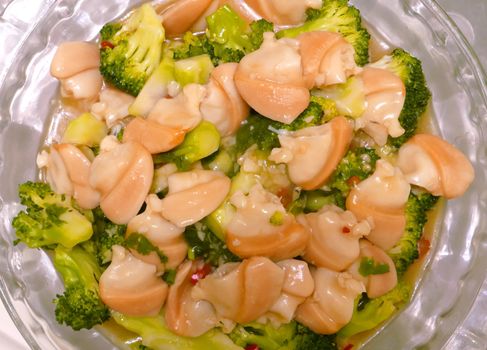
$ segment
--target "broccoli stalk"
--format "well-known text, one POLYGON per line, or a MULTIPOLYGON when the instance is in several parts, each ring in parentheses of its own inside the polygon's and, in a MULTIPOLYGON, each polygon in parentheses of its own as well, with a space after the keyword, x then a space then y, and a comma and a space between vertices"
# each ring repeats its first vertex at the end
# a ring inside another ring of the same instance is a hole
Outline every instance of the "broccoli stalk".
POLYGON ((365 331, 373 329, 386 320, 402 306, 409 301, 411 293, 411 287, 404 283, 400 282, 394 289, 382 296, 377 298, 371 299, 368 298, 366 293, 364 293, 356 300, 354 312, 350 322, 338 332, 338 337, 342 338, 346 338, 365 331))
POLYGON ((234 11, 230 7, 225 5, 206 18, 207 24, 207 29, 204 35, 196 36, 191 33, 187 33, 183 38, 183 42, 173 42, 171 47, 174 51, 174 57, 178 59, 191 57, 203 54, 208 54, 215 65, 226 62, 239 62, 246 54, 258 49, 261 45, 263 41, 263 33, 273 31, 273 25, 265 20, 261 20, 253 22, 249 25, 234 11))
POLYGON ((204 120, 194 129, 187 134, 182 144, 169 152, 161 153, 155 156, 154 161, 155 164, 166 163, 174 163, 181 170, 188 170, 192 164, 200 160, 209 156, 217 151, 219 147, 221 138, 219 133, 215 126, 210 122, 204 120))
POLYGON ((129 108, 129 113, 135 116, 146 117, 159 99, 168 96, 168 90, 170 82, 177 82, 181 87, 191 83, 205 84, 208 80, 211 72, 214 68, 210 58, 207 54, 176 61, 174 61, 170 53, 164 55, 164 56, 156 70, 152 73, 133 103, 129 108))
POLYGON ((100 60, 100 71, 105 80, 111 83, 120 89, 132 95, 137 96, 148 78, 157 67, 161 59, 162 48, 162 44, 165 38, 165 33, 160 19, 153 8, 150 4, 146 4, 135 10, 124 22, 109 23, 104 26, 100 33, 101 39, 100 60))
POLYGON ((263 324, 255 322, 250 324, 242 325, 237 325, 229 335, 232 340, 239 346, 244 347, 251 345, 257 345, 260 350, 334 350, 338 349, 335 339, 335 335, 324 335, 316 334, 308 328, 294 321, 290 323, 281 325, 278 329, 269 324, 263 324))
POLYGON ((84 113, 74 119, 70 120, 63 135, 62 142, 80 145, 85 145, 89 147, 93 147, 98 146, 103 138, 107 135, 108 131, 106 124, 95 117, 90 113, 84 113))
POLYGON ((424 193, 417 195, 411 193, 406 206, 406 224, 405 231, 399 242, 387 252, 394 262, 398 275, 403 274, 407 269, 419 256, 419 252, 418 243, 422 236, 424 227, 427 221, 427 217, 428 211, 432 209, 439 199, 439 198, 428 193, 424 193))
POLYGON ((359 10, 348 4, 348 0, 324 0, 322 8, 315 10, 311 9, 307 11, 308 17, 306 21, 303 25, 283 30, 277 33, 277 38, 288 37, 294 38, 302 33, 314 31, 327 31, 340 33, 354 48, 355 52, 355 60, 358 65, 362 66, 368 63, 369 57, 368 50, 370 35, 364 27, 362 27, 361 18, 359 10))
POLYGON ((63 279, 65 287, 65 292, 61 295, 56 295, 57 299, 53 300, 56 305, 55 311, 56 319, 60 324, 66 324, 75 330, 79 330, 84 328, 89 329, 98 324, 102 323, 110 318, 110 314, 108 308, 100 301, 98 282, 101 272, 94 256, 79 247, 67 249, 59 245, 54 251, 54 266, 61 275, 63 279))
POLYGON ((91 212, 87 210, 83 213, 78 209, 73 199, 69 196, 54 193, 48 184, 31 182, 29 181, 19 186, 19 195, 21 204, 26 206, 26 211, 21 211, 13 220, 12 224, 16 232, 17 237, 16 244, 21 242, 32 248, 37 248, 41 247, 50 248, 57 244, 60 244, 67 248, 71 248, 79 243, 90 239, 93 233, 92 225, 90 220, 91 212))
POLYGON ((399 117, 399 121, 401 125, 405 130, 404 134, 396 138, 389 138, 389 144, 398 148, 411 137, 414 135, 420 118, 425 111, 431 94, 427 86, 422 67, 421 61, 402 49, 396 49, 389 55, 385 56, 378 61, 370 65, 372 67, 386 69, 394 73, 403 81, 406 91, 406 95, 403 108, 399 117))
POLYGON ((143 345, 155 349, 173 349, 196 350, 206 349, 217 350, 242 350, 242 348, 235 345, 227 336, 217 329, 211 330, 201 336, 192 338, 179 336, 170 331, 167 327, 163 315, 159 315, 152 317, 133 317, 124 315, 116 312, 112 312, 112 316, 116 323, 130 331, 139 335, 142 339, 143 345))
POLYGON ((128 110, 129 114, 139 117, 146 117, 158 100, 167 96, 168 94, 168 86, 170 82, 175 80, 174 73, 174 60, 169 56, 164 56, 158 66, 150 76, 143 86, 133 103, 130 105, 128 110))

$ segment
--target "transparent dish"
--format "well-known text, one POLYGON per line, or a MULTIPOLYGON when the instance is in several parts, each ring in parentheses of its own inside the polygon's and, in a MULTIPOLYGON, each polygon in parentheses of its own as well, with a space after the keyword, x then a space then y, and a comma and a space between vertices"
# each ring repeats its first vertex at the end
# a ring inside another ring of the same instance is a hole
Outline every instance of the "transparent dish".
MULTIPOLYGON (((487 344, 487 284, 485 280, 487 268, 487 219, 483 213, 487 212, 486 165, 487 81, 476 56, 454 23, 433 0, 385 0, 363 1, 355 0, 355 4, 361 11, 364 18, 387 43, 407 49, 422 60, 428 83, 433 95, 431 110, 436 131, 468 155, 476 170, 476 179, 468 192, 460 198, 447 203, 435 227, 436 237, 432 250, 423 268, 411 303, 364 345, 364 349, 484 349, 487 344)), ((17 197, 17 184, 36 177, 35 157, 50 124, 49 118, 55 111, 54 101, 58 91, 58 84, 49 74, 49 66, 57 44, 69 40, 93 40, 103 24, 123 14, 142 1, 126 0, 16 0, 0 2, 0 42, 3 48, 2 59, 8 66, 0 74, 0 264, 2 270, 0 281, 0 295, 11 317, 32 349, 111 349, 116 347, 97 330, 75 332, 57 324, 54 318, 53 296, 62 291, 62 285, 45 252, 13 245, 14 235, 10 222, 20 209, 17 197)))

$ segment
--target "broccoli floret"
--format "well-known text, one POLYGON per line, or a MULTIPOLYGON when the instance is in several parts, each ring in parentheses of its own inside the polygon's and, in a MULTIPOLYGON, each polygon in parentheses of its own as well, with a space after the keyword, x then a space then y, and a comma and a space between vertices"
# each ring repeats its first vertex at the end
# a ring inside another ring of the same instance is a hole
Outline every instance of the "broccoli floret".
POLYGON ((209 42, 208 38, 204 34, 196 35, 191 32, 188 32, 183 35, 182 41, 173 41, 169 43, 169 49, 173 51, 173 55, 174 59, 184 59, 197 56, 204 54, 207 54, 211 57, 214 64, 218 64, 218 59, 215 59, 212 46, 209 42))
POLYGON ((389 138, 389 144, 398 148, 411 137, 414 135, 420 118, 425 111, 431 94, 427 86, 422 67, 421 61, 402 49, 395 49, 391 54, 384 57, 370 66, 389 70, 398 76, 403 82, 405 86, 406 92, 405 100, 403 108, 399 117, 400 124, 405 129, 405 133, 399 137, 395 138, 389 138))
POLYGON ((271 151, 272 149, 280 146, 277 133, 278 130, 284 130, 295 131, 307 127, 316 126, 320 125, 338 115, 334 102, 330 100, 321 97, 313 96, 307 108, 290 124, 286 124, 266 118, 253 112, 242 124, 236 135, 237 153, 241 154, 254 144, 262 151, 271 151))
POLYGON ((228 250, 224 241, 223 241, 210 230, 206 224, 200 223, 195 224, 187 227, 184 232, 184 237, 189 246, 188 257, 192 260, 199 258, 203 259, 208 263, 214 266, 219 266, 227 262, 233 262, 240 261, 241 259, 228 250))
POLYGON ((189 169, 191 165, 200 160, 209 156, 217 151, 220 145, 221 137, 216 127, 211 122, 204 120, 194 129, 189 132, 185 137, 184 142, 174 149, 168 152, 158 154, 154 158, 154 164, 169 163, 175 163, 179 170, 185 171, 189 169))
POLYGON ((330 189, 340 191, 343 197, 346 198, 351 188, 354 184, 367 178, 375 171, 376 162, 379 158, 374 149, 371 149, 363 147, 357 147, 349 150, 342 159, 327 184, 330 189))
POLYGON ((348 116, 354 118, 359 118, 365 110, 366 104, 365 92, 362 79, 352 76, 344 84, 337 84, 314 90, 311 92, 316 96, 320 96, 334 102, 336 107, 337 114, 348 116))
POLYGON ((294 199, 287 208, 292 214, 315 212, 321 209, 325 205, 333 204, 345 209, 345 201, 353 185, 358 182, 363 180, 368 177, 374 172, 376 161, 380 158, 373 149, 369 149, 364 147, 350 149, 342 159, 335 170, 330 179, 326 184, 326 190, 301 191, 294 195, 294 199))
POLYGON ((418 243, 422 236, 424 227, 428 219, 427 215, 429 210, 431 210, 437 202, 439 198, 428 193, 424 193, 417 195, 411 192, 406 207, 406 225, 404 233, 397 245, 390 250, 388 252, 394 262, 398 274, 400 275, 404 273, 407 269, 419 256, 419 252, 418 243))
POLYGON ((61 275, 65 285, 65 292, 61 295, 56 295, 57 299, 53 300, 56 305, 55 311, 56 319, 60 324, 66 324, 75 330, 79 330, 84 328, 89 329, 98 324, 102 323, 110 318, 110 313, 108 309, 102 302, 99 296, 99 291, 98 282, 101 272, 94 256, 79 247, 67 249, 59 245, 54 252, 54 266, 61 275))
POLYGON ((104 78, 118 88, 136 97, 151 74, 158 66, 161 59, 162 45, 165 38, 164 29, 160 19, 153 8, 150 4, 145 4, 133 12, 125 21, 116 23, 109 23, 104 26, 100 33, 101 38, 100 61, 100 71, 104 78))
POLYGON ((112 245, 123 245, 125 240, 126 225, 118 225, 110 221, 103 213, 101 209, 98 207, 93 210, 94 218, 93 228, 94 232, 93 236, 90 242, 93 246, 93 252, 96 257, 97 261, 100 266, 105 267, 111 262, 112 254, 112 245))
POLYGON ((91 212, 79 210, 73 199, 69 196, 54 193, 48 184, 44 183, 29 181, 19 186, 19 195, 21 204, 26 206, 26 210, 19 213, 13 220, 12 224, 16 232, 17 237, 16 244, 21 242, 32 248, 37 248, 42 247, 51 248, 57 244, 70 248, 81 242, 88 240, 92 236, 93 232, 91 221, 91 212))
POLYGON ((335 205, 344 208, 345 206, 345 200, 341 192, 336 190, 311 190, 313 191, 300 190, 295 196, 295 197, 289 204, 286 209, 291 213, 295 215, 303 213, 318 212, 324 205, 335 205))
POLYGON ((356 300, 354 312, 351 321, 343 328, 338 333, 338 337, 343 338, 347 338, 353 335, 369 330, 373 329, 389 318, 390 316, 409 301, 411 293, 411 287, 407 284, 401 281, 394 289, 379 298, 369 299, 366 293, 364 293, 356 300))
POLYGON ((334 350, 338 349, 335 339, 335 335, 324 335, 316 334, 308 328, 294 321, 290 323, 281 325, 278 329, 269 324, 263 324, 255 322, 244 325, 237 325, 229 335, 236 345, 243 347, 251 345, 257 345, 260 350, 334 350))
POLYGON ((179 336, 169 330, 166 325, 163 314, 151 317, 134 317, 121 314, 116 312, 112 312, 112 317, 117 324, 140 336, 143 345, 155 349, 169 349, 200 350, 204 349, 219 350, 243 350, 237 346, 224 334, 219 330, 215 328, 197 337, 185 337, 179 336))
POLYGON ((348 0, 323 0, 323 5, 321 9, 317 10, 308 10, 308 17, 306 21, 303 25, 283 30, 277 33, 277 38, 288 37, 295 37, 304 32, 319 31, 328 31, 340 33, 355 49, 355 60, 358 65, 362 66, 368 63, 369 57, 368 50, 370 35, 362 25, 361 20, 360 11, 354 7, 348 4, 348 0))
POLYGON ((183 42, 174 42, 169 46, 174 52, 174 58, 178 59, 191 57, 203 54, 208 54, 215 65, 227 62, 239 62, 245 55, 259 48, 263 41, 263 33, 269 31, 273 31, 273 24, 264 20, 260 20, 253 22, 249 25, 234 11, 230 7, 225 5, 206 18, 207 24, 207 29, 205 34, 196 36, 191 33, 186 33, 183 38, 183 42))

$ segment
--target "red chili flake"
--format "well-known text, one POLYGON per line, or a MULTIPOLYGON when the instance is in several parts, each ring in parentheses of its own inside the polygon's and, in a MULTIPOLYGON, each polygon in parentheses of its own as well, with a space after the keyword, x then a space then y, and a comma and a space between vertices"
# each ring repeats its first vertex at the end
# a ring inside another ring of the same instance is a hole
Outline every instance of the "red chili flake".
POLYGON ((353 186, 357 185, 360 181, 360 178, 357 176, 353 176, 351 177, 346 181, 349 186, 353 186))
POLYGON ((102 41, 100 45, 102 49, 103 48, 109 48, 113 49, 114 47, 114 46, 111 42, 107 41, 102 41))
POLYGON ((345 225, 342 229, 342 233, 347 234, 351 232, 350 228, 346 226, 345 225))
POLYGON ((292 191, 288 188, 281 188, 277 193, 276 195, 279 197, 281 202, 284 207, 287 207, 292 201, 292 191))
POLYGON ((353 344, 349 344, 347 345, 342 349, 345 350, 352 350, 353 346, 353 344))
POLYGON ((190 278, 190 282, 194 285, 196 285, 197 284, 199 280, 203 279, 209 274, 212 272, 212 268, 211 265, 207 264, 200 268, 201 269, 196 270, 196 272, 192 274, 190 278))
POLYGON ((260 350, 259 346, 255 344, 250 344, 246 346, 245 349, 246 350, 260 350))
POLYGON ((419 255, 421 257, 425 256, 429 251, 431 247, 431 243, 428 239, 422 238, 421 238, 418 243, 419 255))

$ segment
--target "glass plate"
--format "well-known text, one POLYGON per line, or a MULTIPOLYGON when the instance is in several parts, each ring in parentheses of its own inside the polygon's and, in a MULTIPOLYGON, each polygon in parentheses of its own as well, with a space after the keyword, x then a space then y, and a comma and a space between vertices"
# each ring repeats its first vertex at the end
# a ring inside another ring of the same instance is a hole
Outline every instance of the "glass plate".
MULTIPOLYGON (((485 211, 487 206, 486 173, 486 149, 487 81, 476 56, 456 26, 433 0, 385 0, 357 1, 353 3, 361 10, 365 20, 375 28, 378 35, 393 46, 404 47, 422 60, 428 83, 433 95, 431 109, 437 132, 464 152, 475 166, 476 179, 468 192, 459 199, 448 202, 436 226, 437 233, 433 248, 423 269, 412 302, 365 345, 364 349, 410 349, 420 347, 427 349, 485 349, 487 342, 487 290, 480 292, 487 270, 487 236, 485 211)), ((12 245, 14 237, 10 222, 20 209, 16 193, 18 184, 36 177, 35 157, 50 125, 49 116, 55 112, 55 99, 59 85, 49 74, 49 66, 57 44, 69 40, 93 40, 104 23, 121 15, 142 1, 122 0, 0 0, 0 42, 6 69, 0 71, 0 261, 1 268, 0 295, 10 315, 32 349, 109 349, 116 348, 98 330, 75 332, 57 324, 54 318, 53 296, 62 291, 62 285, 45 252, 12 245)))

